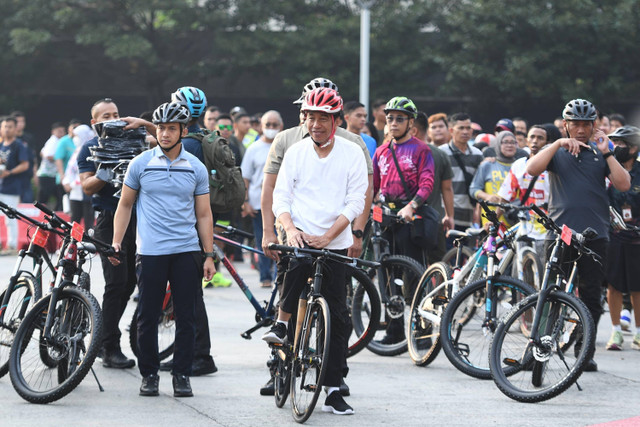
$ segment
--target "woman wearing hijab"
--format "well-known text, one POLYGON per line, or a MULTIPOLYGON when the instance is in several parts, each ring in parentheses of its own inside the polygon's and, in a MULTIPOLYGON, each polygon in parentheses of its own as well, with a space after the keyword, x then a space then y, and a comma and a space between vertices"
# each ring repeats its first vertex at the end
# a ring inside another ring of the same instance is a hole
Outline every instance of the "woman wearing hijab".
MULTIPOLYGON (((484 200, 497 203, 501 201, 500 197, 497 194, 503 182, 510 170, 512 162, 514 162, 517 149, 517 142, 514 134, 509 131, 503 131, 498 134, 496 140, 492 142, 492 147, 495 153, 495 161, 484 161, 479 167, 470 186, 469 195, 477 200, 484 200)), ((483 216, 482 222, 484 226, 488 222, 483 216)))

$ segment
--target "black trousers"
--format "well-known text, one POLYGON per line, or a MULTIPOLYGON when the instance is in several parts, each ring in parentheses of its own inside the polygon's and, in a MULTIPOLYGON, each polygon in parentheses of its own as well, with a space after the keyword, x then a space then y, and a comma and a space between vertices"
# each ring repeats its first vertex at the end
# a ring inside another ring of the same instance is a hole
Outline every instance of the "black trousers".
MULTIPOLYGON (((344 263, 333 261, 327 261, 323 269, 322 295, 327 302, 330 310, 331 329, 328 367, 323 386, 338 387, 341 383, 346 366, 346 355, 349 336, 351 332, 351 321, 346 303, 346 267, 344 263)), ((292 258, 289 262, 288 270, 285 275, 281 301, 281 306, 284 311, 290 313, 296 312, 299 297, 304 290, 308 279, 313 273, 312 260, 308 258, 292 258)), ((346 255, 347 250, 335 250, 338 254, 346 255)))
POLYGON ((170 281, 176 325, 173 366, 173 375, 190 375, 195 351, 196 321, 196 303, 201 292, 201 255, 199 251, 167 255, 153 256, 139 255, 140 267, 140 275, 138 311, 137 323, 138 327, 139 369, 142 376, 157 374, 160 363, 158 353, 158 320, 161 314, 167 283, 170 281))
MULTIPOLYGON (((606 284, 605 274, 607 262, 607 250, 608 242, 604 239, 596 239, 587 242, 586 246, 602 257, 601 265, 585 254, 578 261, 578 291, 580 299, 585 303, 593 318, 597 330, 598 323, 603 311, 601 297, 602 293, 602 289, 606 284)), ((562 269, 567 278, 573 265, 572 261, 577 257, 577 252, 572 248, 568 248, 560 256, 560 260, 563 264, 562 269)), ((549 256, 553 241, 547 240, 545 243, 545 257, 549 256)))
MULTIPOLYGON (((119 327, 119 323, 128 301, 136 286, 136 269, 135 265, 136 247, 135 241, 136 237, 136 223, 135 214, 132 213, 132 217, 122 242, 122 250, 125 254, 121 259, 121 263, 117 266, 112 265, 108 258, 100 254, 105 282, 105 288, 102 307, 103 323, 103 348, 108 352, 120 349, 120 343, 121 333, 119 327)), ((95 237, 103 242, 111 243, 113 236, 113 212, 103 210, 98 217, 95 229, 95 237)))

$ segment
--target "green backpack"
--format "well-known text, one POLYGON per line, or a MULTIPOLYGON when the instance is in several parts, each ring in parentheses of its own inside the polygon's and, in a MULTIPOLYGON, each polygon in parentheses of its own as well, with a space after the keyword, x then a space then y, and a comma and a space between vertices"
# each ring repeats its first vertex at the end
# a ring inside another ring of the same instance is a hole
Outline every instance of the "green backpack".
POLYGON ((186 136, 199 140, 201 142, 204 160, 205 165, 209 174, 210 200, 212 212, 217 213, 224 213, 241 207, 245 200, 246 189, 240 167, 236 166, 234 153, 229 146, 227 140, 220 136, 218 131, 212 132, 204 129, 201 133, 190 133, 186 136))

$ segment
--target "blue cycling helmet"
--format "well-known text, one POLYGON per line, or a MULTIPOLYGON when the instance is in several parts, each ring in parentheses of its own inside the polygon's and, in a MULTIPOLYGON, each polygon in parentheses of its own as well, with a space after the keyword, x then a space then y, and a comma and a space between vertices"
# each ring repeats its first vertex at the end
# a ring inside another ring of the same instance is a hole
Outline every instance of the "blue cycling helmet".
POLYGON ((207 104, 207 100, 204 92, 196 87, 187 86, 177 89, 171 96, 171 101, 179 103, 187 107, 192 117, 197 118, 204 114, 207 104))

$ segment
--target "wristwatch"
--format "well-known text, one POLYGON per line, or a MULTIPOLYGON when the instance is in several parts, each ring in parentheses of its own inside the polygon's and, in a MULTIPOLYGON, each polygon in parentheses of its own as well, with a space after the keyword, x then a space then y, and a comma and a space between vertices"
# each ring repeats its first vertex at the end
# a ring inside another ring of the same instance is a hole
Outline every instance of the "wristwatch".
POLYGON ((412 200, 409 204, 414 211, 418 209, 418 203, 414 200, 412 200))
POLYGON ((360 240, 363 236, 363 231, 361 230, 352 230, 352 234, 357 238, 360 238, 360 240))
POLYGON ((205 258, 209 257, 215 259, 216 257, 216 256, 215 252, 204 252, 204 254, 205 258))

